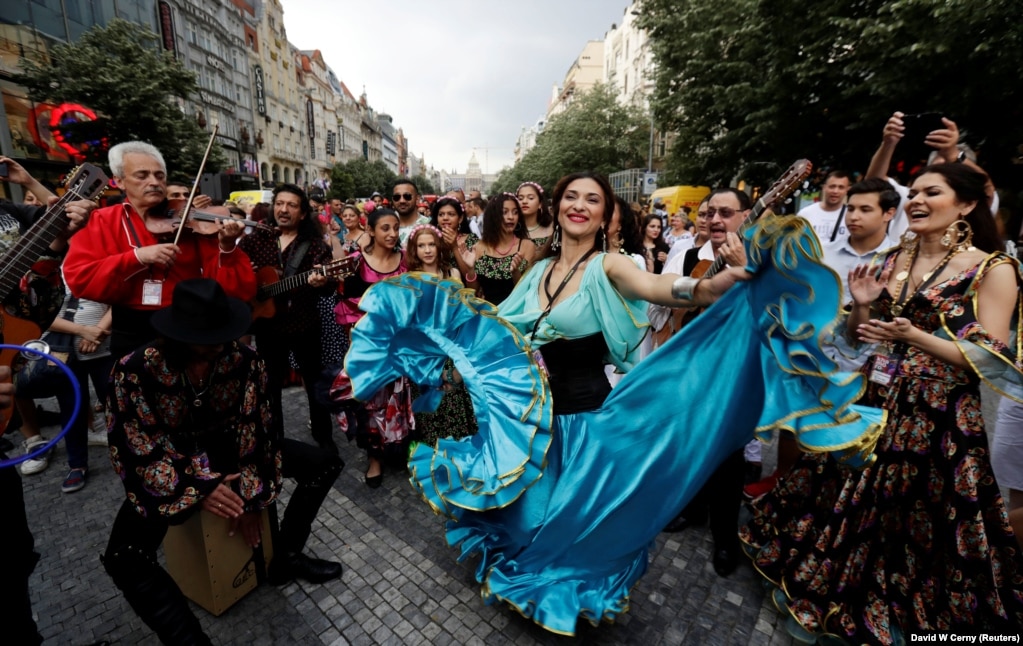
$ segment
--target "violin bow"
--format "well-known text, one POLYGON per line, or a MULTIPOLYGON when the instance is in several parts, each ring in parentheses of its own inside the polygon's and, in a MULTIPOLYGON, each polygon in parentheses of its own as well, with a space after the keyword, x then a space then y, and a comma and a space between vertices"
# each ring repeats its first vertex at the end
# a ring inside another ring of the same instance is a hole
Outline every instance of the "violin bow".
POLYGON ((174 239, 174 244, 177 245, 178 243, 186 222, 199 186, 199 183, 216 137, 219 127, 215 121, 212 127, 212 132, 199 168, 198 173, 194 181, 188 198, 182 211, 181 221, 174 239))

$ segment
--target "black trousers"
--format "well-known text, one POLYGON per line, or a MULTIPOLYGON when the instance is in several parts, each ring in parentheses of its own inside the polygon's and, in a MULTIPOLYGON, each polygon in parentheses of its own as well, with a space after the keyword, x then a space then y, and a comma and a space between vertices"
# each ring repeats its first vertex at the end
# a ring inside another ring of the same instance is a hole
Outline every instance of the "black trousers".
POLYGON ((321 378, 323 370, 319 329, 299 336, 282 333, 271 321, 262 320, 254 324, 252 330, 256 337, 257 349, 266 364, 268 379, 268 394, 271 400, 274 430, 278 436, 284 436, 284 422, 282 407, 282 389, 289 370, 289 352, 294 354, 307 396, 313 438, 322 446, 333 446, 333 425, 329 410, 316 395, 316 385, 321 378))
MULTIPOLYGON (((4 555, 4 569, 3 582, 0 586, 0 614, 3 618, 2 627, 3 640, 7 643, 34 646, 43 642, 32 617, 28 581, 39 559, 39 554, 34 551, 34 540, 28 525, 21 479, 15 467, 0 468, 0 517, 3 523, 3 529, 0 533, 0 554, 4 555)), ((0 452, 0 459, 7 459, 6 455, 0 452)))
POLYGON ((708 517, 715 551, 725 549, 735 551, 739 550, 738 529, 738 519, 741 506, 745 464, 742 448, 726 457, 681 514, 689 520, 698 520, 708 517))

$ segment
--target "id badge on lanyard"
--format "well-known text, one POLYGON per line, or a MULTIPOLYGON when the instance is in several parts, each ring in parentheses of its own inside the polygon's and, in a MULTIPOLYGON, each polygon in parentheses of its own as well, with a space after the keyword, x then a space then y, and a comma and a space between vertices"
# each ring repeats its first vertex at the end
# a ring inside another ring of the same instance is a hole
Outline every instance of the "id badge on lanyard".
POLYGON ((142 304, 150 306, 158 306, 162 305, 163 280, 158 280, 148 279, 143 282, 142 293, 142 304))
POLYGON ((883 386, 889 386, 897 373, 902 357, 897 354, 875 354, 872 358, 872 364, 868 377, 870 381, 883 386))

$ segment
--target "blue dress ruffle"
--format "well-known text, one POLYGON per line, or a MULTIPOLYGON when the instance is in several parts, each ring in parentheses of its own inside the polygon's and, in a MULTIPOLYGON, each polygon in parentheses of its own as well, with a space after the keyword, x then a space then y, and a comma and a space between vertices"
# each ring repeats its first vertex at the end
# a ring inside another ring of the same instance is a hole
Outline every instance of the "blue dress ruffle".
MULTIPOLYGON (((462 556, 481 554, 476 574, 488 604, 502 599, 552 632, 574 635, 577 619, 611 620, 628 608, 629 591, 647 567, 647 549, 660 530, 680 511, 724 458, 754 437, 783 427, 794 432, 805 451, 831 451, 852 464, 867 462, 884 420, 883 412, 853 405, 864 387, 860 375, 840 373, 815 340, 839 312, 838 276, 819 263, 819 242, 800 219, 775 217, 749 231, 746 245, 754 278, 737 286, 623 378, 598 410, 553 416, 547 382, 525 341, 539 313, 538 285, 547 263, 535 266, 497 312, 454 284, 407 274, 374 285, 361 300, 367 314, 355 329, 347 366, 358 399, 401 373, 427 386, 438 386, 443 358, 451 355, 469 390, 479 418, 479 434, 460 441, 440 440, 436 447, 417 446, 411 456, 412 482, 434 508, 448 515, 447 541, 462 548, 462 556)), ((621 298, 603 271, 603 255, 589 261, 578 291, 556 307, 536 332, 537 344, 602 332, 609 349, 607 360, 627 369, 646 330, 644 307, 621 298)))

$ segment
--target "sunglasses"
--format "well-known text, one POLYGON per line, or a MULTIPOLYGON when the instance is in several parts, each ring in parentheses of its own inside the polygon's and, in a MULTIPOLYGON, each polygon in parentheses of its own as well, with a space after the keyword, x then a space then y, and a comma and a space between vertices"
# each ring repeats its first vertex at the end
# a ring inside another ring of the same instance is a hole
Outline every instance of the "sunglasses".
POLYGON ((392 201, 396 202, 404 200, 405 201, 412 201, 414 197, 413 194, 407 192, 402 194, 396 193, 392 195, 392 201))
POLYGON ((707 209, 706 218, 709 219, 713 219, 716 215, 720 215, 722 219, 726 220, 731 218, 738 212, 734 209, 726 207, 718 208, 711 207, 707 209))

